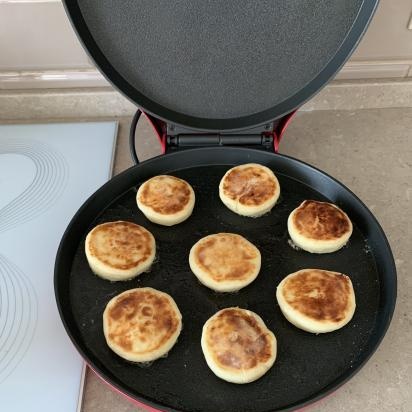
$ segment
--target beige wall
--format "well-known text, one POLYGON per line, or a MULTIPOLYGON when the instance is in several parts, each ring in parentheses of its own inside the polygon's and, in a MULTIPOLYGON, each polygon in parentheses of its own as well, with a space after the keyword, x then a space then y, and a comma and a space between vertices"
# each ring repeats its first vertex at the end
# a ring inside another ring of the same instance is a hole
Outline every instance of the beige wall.
POLYGON ((412 29, 407 29, 412 16, 412 0, 381 0, 376 13, 368 30, 358 47, 351 60, 407 59, 412 61, 412 29))
MULTIPOLYGON (((24 87, 40 80, 52 87, 64 85, 67 80, 67 85, 102 85, 106 84, 99 74, 94 71, 93 67, 79 43, 68 21, 61 3, 55 0, 0 0, 0 88, 24 87), (67 79, 59 73, 61 70, 65 70, 67 79), (38 74, 44 71, 51 73, 47 76, 38 74)), ((364 78, 401 77, 412 76, 412 31, 407 28, 412 12, 412 0, 381 0, 377 12, 367 33, 350 61, 337 78, 364 78)))
POLYGON ((61 3, 56 1, 52 2, 0 2, 0 70, 27 70, 50 69, 79 68, 92 67, 71 27, 61 3))

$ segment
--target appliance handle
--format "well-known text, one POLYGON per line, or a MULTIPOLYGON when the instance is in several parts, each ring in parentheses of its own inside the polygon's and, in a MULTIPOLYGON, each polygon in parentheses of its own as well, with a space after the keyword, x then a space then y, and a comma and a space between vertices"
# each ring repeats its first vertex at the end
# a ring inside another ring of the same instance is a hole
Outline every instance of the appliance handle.
POLYGON ((151 125, 160 143, 162 150, 162 154, 164 154, 166 150, 166 134, 161 124, 156 121, 157 120, 138 108, 132 120, 129 135, 129 147, 131 156, 133 161, 136 165, 140 163, 137 153, 136 148, 136 131, 137 125, 140 119, 142 114, 145 116, 151 125))
POLYGON ((137 124, 141 116, 142 112, 139 108, 133 117, 129 133, 129 147, 131 156, 133 161, 136 165, 139 164, 139 160, 137 155, 135 143, 135 133, 137 124))

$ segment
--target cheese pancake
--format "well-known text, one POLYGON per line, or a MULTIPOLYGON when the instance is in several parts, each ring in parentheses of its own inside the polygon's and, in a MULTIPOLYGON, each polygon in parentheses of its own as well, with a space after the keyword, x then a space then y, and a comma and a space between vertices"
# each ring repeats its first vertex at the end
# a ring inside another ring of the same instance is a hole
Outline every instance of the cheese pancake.
POLYGON ((107 305, 103 315, 104 336, 109 347, 117 354, 128 361, 137 362, 147 362, 155 360, 167 354, 175 344, 182 328, 181 314, 173 298, 165 293, 149 287, 128 290, 112 298, 107 305))
POLYGON ((305 200, 299 207, 292 211, 288 219, 288 230, 291 238, 295 245, 311 253, 328 253, 336 251, 343 247, 348 242, 353 230, 352 224, 348 216, 337 206, 330 203, 311 200, 305 200))
POLYGON ((278 180, 272 171, 268 168, 262 165, 253 163, 249 163, 235 167, 227 171, 221 180, 219 187, 219 194, 222 201, 230 210, 240 215, 254 217, 260 216, 270 211, 276 203, 280 194, 280 188, 278 180))
POLYGON ((276 358, 277 350, 277 342, 275 336, 266 326, 262 319, 255 313, 248 310, 233 307, 221 310, 207 320, 203 328, 201 342, 202 349, 207 363, 211 370, 220 378, 229 382, 243 384, 257 380, 271 368, 276 358))
POLYGON ((202 284, 218 292, 231 292, 236 291, 250 284, 257 276, 260 270, 261 264, 261 256, 259 251, 253 244, 243 237, 237 234, 229 233, 220 233, 207 236, 201 239, 191 248, 189 256, 189 263, 192 271, 202 284))
POLYGON ((142 184, 138 190, 136 199, 138 208, 142 211, 146 218, 153 222, 161 225, 170 226, 180 223, 187 219, 192 213, 195 202, 195 194, 190 184, 183 180, 173 176, 165 175, 160 175, 152 178, 142 184))
POLYGON ((349 277, 340 273, 318 269, 304 269, 287 276, 277 287, 276 295, 281 311, 288 320, 297 327, 306 331, 314 333, 324 333, 333 331, 343 327, 352 319, 356 307, 355 296, 352 283, 349 277))
POLYGON ((152 264, 155 257, 156 249, 155 240, 152 234, 143 227, 131 222, 123 221, 115 221, 101 224, 92 229, 86 237, 85 246, 85 251, 88 262, 93 272, 100 277, 113 281, 124 280, 130 279, 148 270, 152 264))

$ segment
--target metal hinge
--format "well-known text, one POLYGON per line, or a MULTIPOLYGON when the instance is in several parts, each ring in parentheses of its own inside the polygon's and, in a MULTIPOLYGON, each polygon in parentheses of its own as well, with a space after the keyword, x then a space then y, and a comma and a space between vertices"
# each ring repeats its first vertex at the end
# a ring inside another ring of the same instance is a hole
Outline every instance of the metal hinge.
POLYGON ((183 149, 198 147, 227 146, 233 146, 252 147, 258 149, 269 150, 273 150, 273 134, 269 132, 272 131, 273 125, 269 124, 256 128, 250 129, 245 131, 233 133, 203 133, 172 125, 167 125, 167 138, 166 143, 167 151, 173 151, 183 149))

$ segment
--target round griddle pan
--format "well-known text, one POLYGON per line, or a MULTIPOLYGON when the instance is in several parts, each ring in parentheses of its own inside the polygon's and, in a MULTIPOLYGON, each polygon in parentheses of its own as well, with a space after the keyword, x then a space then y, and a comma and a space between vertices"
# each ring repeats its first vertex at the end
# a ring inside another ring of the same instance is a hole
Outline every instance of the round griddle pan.
POLYGON ((287 156, 249 149, 217 147, 186 150, 151 159, 127 170, 111 180, 90 197, 73 218, 64 235, 57 254, 55 269, 55 290, 58 307, 65 327, 74 344, 87 362, 103 379, 131 398, 161 410, 193 412, 217 411, 226 412, 259 412, 291 410, 311 403, 336 389, 357 372, 377 348, 389 325, 396 301, 396 273, 392 254, 385 236, 377 221, 361 201, 343 185, 317 169, 287 156), (114 296, 129 288, 150 286, 168 293, 175 299, 182 313, 184 326, 178 341, 167 357, 156 361, 149 367, 139 367, 120 358, 107 347, 103 334, 102 315, 106 304, 114 296), (218 310, 231 306, 246 308, 259 314, 278 338, 278 357, 272 369, 258 381, 244 385, 231 384, 217 378, 206 365, 200 346, 201 330, 205 321, 218 310), (288 274, 303 268, 320 268, 347 273, 353 281, 358 307, 351 322, 339 331, 322 335, 310 334, 296 328, 283 317, 275 299, 276 286, 288 274), (84 251, 85 236, 96 224, 119 219, 128 220, 144 226, 154 234, 157 244, 157 258, 150 272, 126 282, 109 282, 94 275, 88 266, 84 251), (190 271, 187 257, 191 246, 203 236, 222 231, 239 233, 254 243, 262 253, 262 269, 256 281, 235 294, 218 294, 201 285, 190 271), (288 243, 287 216, 304 199, 328 200, 342 207, 352 219, 354 230, 348 246, 332 254, 316 255, 293 249, 288 243), (238 216, 226 208, 219 199, 218 184, 228 167, 248 162, 258 162, 271 168, 278 176, 281 187, 281 199, 269 214, 256 219, 238 216), (175 227, 162 227, 148 221, 136 207, 136 187, 153 175, 171 173, 190 182, 196 193, 196 204, 192 217, 175 227))
POLYGON ((350 55, 365 30, 379 0, 223 0, 217 1, 195 0, 121 0, 64 0, 66 10, 79 37, 93 60, 110 82, 146 112, 167 121, 195 129, 212 130, 237 130, 256 126, 281 117, 301 105, 330 80, 350 55))

